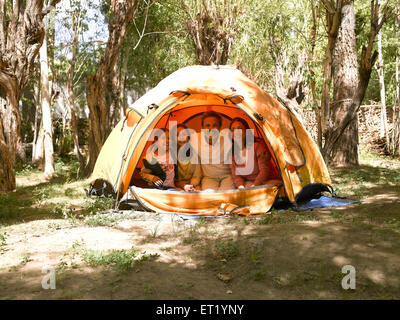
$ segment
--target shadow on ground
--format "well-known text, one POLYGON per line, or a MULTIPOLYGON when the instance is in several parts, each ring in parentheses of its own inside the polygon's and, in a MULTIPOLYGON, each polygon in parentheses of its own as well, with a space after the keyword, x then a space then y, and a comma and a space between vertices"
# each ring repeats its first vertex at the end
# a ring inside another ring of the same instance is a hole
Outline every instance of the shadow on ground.
MULTIPOLYGON (((5 299, 282 299, 400 299, 400 218, 398 209, 400 198, 398 170, 363 165, 359 168, 344 168, 332 170, 334 183, 341 194, 361 200, 360 204, 337 208, 326 208, 303 212, 286 211, 252 217, 231 217, 182 222, 181 220, 157 215, 157 219, 138 219, 134 218, 118 221, 110 226, 92 227, 66 224, 54 227, 60 220, 44 220, 39 209, 32 214, 31 222, 25 225, 22 221, 8 225, 1 230, 9 235, 0 255, 0 298, 5 299), (98 266, 90 265, 77 248, 97 252, 114 249, 127 251, 132 247, 143 253, 156 254, 155 258, 135 264, 127 271, 115 269, 111 260, 104 261, 98 266), (42 267, 47 265, 56 268, 56 290, 45 290, 41 288, 42 267), (346 265, 353 265, 356 271, 356 290, 343 290, 342 285, 342 268, 346 265)), ((31 204, 27 199, 21 206, 27 210, 31 204)), ((34 189, 26 188, 22 191, 27 195, 34 189)))

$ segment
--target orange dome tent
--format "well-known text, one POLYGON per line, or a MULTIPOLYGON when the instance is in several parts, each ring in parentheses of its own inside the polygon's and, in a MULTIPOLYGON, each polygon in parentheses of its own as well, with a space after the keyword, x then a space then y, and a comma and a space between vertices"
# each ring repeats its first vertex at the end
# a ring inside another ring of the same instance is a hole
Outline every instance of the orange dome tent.
POLYGON ((134 198, 145 208, 150 211, 200 215, 218 215, 223 213, 220 208, 228 203, 234 206, 248 206, 250 215, 269 211, 277 197, 284 197, 294 203, 304 187, 317 183, 330 186, 331 182, 328 171, 318 148, 301 123, 291 111, 283 106, 233 66, 191 66, 176 71, 139 99, 126 110, 126 115, 113 130, 104 145, 97 160, 91 179, 91 190, 100 193, 111 194, 119 200, 124 195, 134 198), (174 120, 199 131, 201 113, 213 110, 223 115, 223 127, 228 127, 231 118, 240 117, 246 119, 258 138, 263 140, 270 151, 272 156, 271 163, 282 182, 281 184, 264 185, 250 188, 210 192, 201 191, 189 193, 182 191, 171 191, 145 188, 138 177, 142 157, 149 144, 149 140, 152 130, 156 128, 168 128, 168 122, 174 120))

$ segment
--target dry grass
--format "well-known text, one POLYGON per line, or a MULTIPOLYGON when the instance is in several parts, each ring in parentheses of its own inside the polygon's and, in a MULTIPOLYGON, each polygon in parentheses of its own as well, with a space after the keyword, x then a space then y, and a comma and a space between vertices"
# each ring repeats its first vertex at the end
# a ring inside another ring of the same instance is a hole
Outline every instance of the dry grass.
POLYGON ((398 208, 400 198, 399 161, 363 152, 361 166, 357 168, 340 168, 331 170, 332 177, 340 195, 361 200, 361 204, 338 208, 327 208, 304 212, 287 211, 252 217, 236 217, 182 221, 178 216, 130 212, 119 213, 108 211, 110 199, 87 200, 82 189, 88 185, 88 180, 76 180, 75 164, 58 163, 57 174, 50 182, 32 168, 25 168, 18 176, 18 192, 0 196, 0 298, 7 299, 31 298, 52 299, 312 299, 400 299, 400 218, 398 208), (51 265, 57 270, 57 290, 41 290, 42 266, 51 265), (341 267, 351 263, 356 269, 356 290, 343 290, 341 267))

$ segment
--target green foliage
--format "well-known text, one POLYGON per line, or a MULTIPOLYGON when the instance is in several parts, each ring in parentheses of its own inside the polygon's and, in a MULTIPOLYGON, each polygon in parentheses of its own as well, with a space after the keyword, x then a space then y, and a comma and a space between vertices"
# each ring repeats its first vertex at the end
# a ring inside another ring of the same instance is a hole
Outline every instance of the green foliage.
POLYGON ((262 218, 257 218, 252 220, 254 224, 259 225, 277 224, 296 223, 307 221, 318 221, 318 218, 316 216, 305 213, 300 213, 296 214, 289 212, 278 212, 280 213, 271 214, 260 217, 262 218))
POLYGON ((15 169, 15 173, 18 175, 25 175, 23 176, 29 175, 35 171, 37 170, 37 164, 16 162, 16 166, 15 169))
POLYGON ((112 208, 114 202, 114 198, 100 197, 92 197, 94 198, 89 198, 85 200, 85 203, 83 207, 84 211, 90 214, 95 215, 99 213, 101 213, 112 208))
POLYGON ((166 0, 152 3, 149 7, 143 4, 136 19, 130 25, 121 50, 120 63, 123 64, 125 59, 127 59, 127 68, 128 74, 126 78, 126 89, 134 91, 137 98, 146 92, 149 88, 154 86, 165 77, 178 69, 195 63, 193 47, 190 39, 187 35, 184 26, 184 18, 177 1, 166 0), (143 37, 140 36, 144 29, 143 37))
POLYGON ((101 266, 110 267, 122 271, 128 271, 137 265, 149 259, 158 257, 158 255, 150 255, 145 253, 141 253, 133 248, 129 251, 119 250, 104 251, 100 250, 83 250, 82 255, 82 259, 92 267, 103 265, 101 266))
POLYGON ((60 158, 62 157, 55 159, 55 171, 56 175, 63 177, 65 180, 65 182, 75 181, 79 179, 79 174, 80 166, 78 161, 74 158, 60 158))
POLYGON ((226 260, 228 260, 238 256, 239 252, 239 243, 236 241, 232 239, 227 239, 229 240, 218 240, 216 243, 215 248, 217 257, 220 257, 226 260))
POLYGON ((20 263, 21 265, 25 265, 29 262, 33 260, 30 257, 30 253, 25 253, 20 263))
POLYGON ((260 281, 264 279, 267 274, 267 268, 263 267, 257 270, 252 273, 253 280, 258 281, 260 281))
POLYGON ((6 244, 6 239, 8 238, 8 234, 5 232, 0 232, 0 253, 1 255, 4 251, 4 248, 6 244))
POLYGON ((97 213, 84 218, 84 224, 91 227, 102 226, 113 226, 116 222, 121 221, 128 218, 127 214, 123 214, 116 212, 111 212, 107 213, 97 213))
POLYGON ((18 211, 17 209, 21 203, 16 195, 8 194, 4 195, 0 194, 0 221, 5 221, 9 219, 15 218, 18 214, 18 211))

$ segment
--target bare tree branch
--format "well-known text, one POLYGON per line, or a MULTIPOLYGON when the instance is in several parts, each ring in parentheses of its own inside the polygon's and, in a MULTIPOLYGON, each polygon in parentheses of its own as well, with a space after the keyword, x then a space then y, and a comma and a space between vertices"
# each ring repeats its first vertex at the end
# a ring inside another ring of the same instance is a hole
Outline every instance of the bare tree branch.
MULTIPOLYGON (((2 51, 6 46, 6 41, 7 37, 6 30, 6 0, 0 0, 0 51, 2 51)), ((1 62, 1 56, 0 58, 0 64, 1 62)))
POLYGON ((48 6, 42 11, 42 15, 43 17, 52 11, 61 0, 52 0, 48 6))

